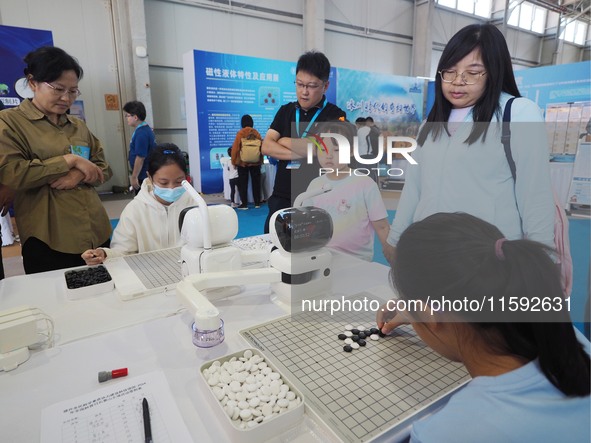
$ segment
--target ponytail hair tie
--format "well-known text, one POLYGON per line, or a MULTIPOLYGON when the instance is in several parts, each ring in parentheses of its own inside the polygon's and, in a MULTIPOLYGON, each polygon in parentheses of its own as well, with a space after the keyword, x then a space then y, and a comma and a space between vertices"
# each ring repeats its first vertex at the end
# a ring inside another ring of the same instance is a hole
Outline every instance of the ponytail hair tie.
POLYGON ((504 261, 505 260, 505 256, 502 248, 503 244, 508 239, 504 238, 499 238, 495 243, 495 254, 498 260, 504 261))

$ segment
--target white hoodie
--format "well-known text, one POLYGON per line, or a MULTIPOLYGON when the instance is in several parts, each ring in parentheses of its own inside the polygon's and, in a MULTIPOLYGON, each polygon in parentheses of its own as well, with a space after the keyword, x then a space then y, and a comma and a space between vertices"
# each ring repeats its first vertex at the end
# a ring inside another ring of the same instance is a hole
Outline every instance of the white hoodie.
POLYGON ((186 191, 176 202, 166 206, 157 201, 153 193, 153 187, 149 178, 143 181, 141 191, 124 209, 112 237, 111 248, 104 248, 108 258, 118 257, 123 255, 146 252, 173 247, 181 246, 181 241, 179 227, 179 216, 182 210, 197 204, 186 191))

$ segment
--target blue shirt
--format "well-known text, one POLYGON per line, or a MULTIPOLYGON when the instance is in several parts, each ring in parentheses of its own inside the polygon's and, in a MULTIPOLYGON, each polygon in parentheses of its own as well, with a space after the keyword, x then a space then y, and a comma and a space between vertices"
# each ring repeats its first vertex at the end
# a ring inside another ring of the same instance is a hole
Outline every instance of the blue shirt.
MULTIPOLYGON (((155 145, 155 136, 151 128, 146 123, 137 127, 134 132, 130 144, 129 162, 132 171, 134 166, 135 160, 138 156, 145 159, 150 151, 155 145)), ((140 182, 147 177, 147 164, 145 161, 138 177, 140 182)))
MULTIPOLYGON (((591 441, 590 428, 591 413, 590 409, 591 397, 567 397, 543 375, 537 359, 519 368, 499 376, 481 376, 475 378, 449 400, 447 404, 438 412, 414 424, 411 434, 411 443, 447 443, 474 443, 511 443, 536 442, 587 443, 591 441)), ((584 344, 584 348, 589 354, 589 342, 577 331, 579 340, 584 344)))

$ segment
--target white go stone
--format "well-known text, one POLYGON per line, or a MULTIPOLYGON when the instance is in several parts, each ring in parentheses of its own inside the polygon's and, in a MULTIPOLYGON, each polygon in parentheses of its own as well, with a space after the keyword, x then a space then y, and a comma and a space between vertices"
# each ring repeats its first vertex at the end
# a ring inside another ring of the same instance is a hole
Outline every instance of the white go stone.
POLYGON ((353 326, 349 324, 347 324, 344 329, 347 331, 351 331, 353 328, 353 326))
POLYGON ((235 372, 232 376, 231 375, 232 379, 240 383, 244 383, 247 377, 247 374, 244 372, 235 372))
POLYGON ((376 341, 380 339, 378 338, 380 338, 378 334, 371 334, 370 337, 370 339, 376 341))
POLYGON ((351 349, 359 349, 360 345, 358 343, 354 342, 349 345, 353 348, 351 349))
POLYGON ((344 341, 345 344, 349 344, 349 345, 353 343, 353 340, 350 338, 346 338, 344 341))
POLYGON ((223 389, 219 387, 215 386, 217 387, 213 387, 212 390, 218 401, 220 401, 225 397, 225 393, 223 389))
POLYGON ((281 398, 277 400, 277 405, 281 408, 286 408, 289 406, 289 402, 288 400, 284 398, 281 398))
POLYGON ((242 387, 239 381, 233 380, 229 385, 231 391, 235 393, 237 393, 241 391, 242 389, 242 387))
POLYGON ((238 408, 242 410, 249 409, 249 403, 245 401, 240 401, 237 406, 238 406, 238 408))
POLYGON ((261 409, 262 413, 264 417, 268 417, 272 415, 273 411, 273 406, 269 404, 265 404, 261 409))
POLYGON ((252 411, 249 409, 244 409, 239 412, 240 417, 244 420, 247 420, 251 418, 252 416, 252 411))
POLYGON ((295 399, 296 398, 296 394, 292 391, 288 391, 285 398, 289 401, 291 401, 295 399))
POLYGON ((249 359, 253 357, 253 352, 251 350, 247 349, 246 351, 245 349, 244 355, 243 353, 244 358, 249 359))

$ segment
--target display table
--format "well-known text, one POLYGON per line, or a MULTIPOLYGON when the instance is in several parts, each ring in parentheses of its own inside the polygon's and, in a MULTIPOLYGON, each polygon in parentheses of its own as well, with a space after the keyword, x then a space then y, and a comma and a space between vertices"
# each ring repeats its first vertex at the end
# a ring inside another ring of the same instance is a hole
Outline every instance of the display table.
MULTIPOLYGON (((97 383, 97 372, 124 367, 129 368, 129 377, 162 370, 168 382, 177 405, 194 441, 216 443, 224 440, 225 435, 212 410, 203 400, 204 391, 198 382, 198 368, 205 362, 248 347, 247 343, 239 334, 240 330, 286 315, 281 308, 270 301, 271 288, 267 285, 250 285, 239 295, 215 302, 225 323, 225 343, 210 349, 198 349, 192 344, 190 326, 193 320, 172 294, 155 294, 129 301, 120 301, 115 291, 84 300, 69 301, 64 294, 62 270, 33 275, 8 278, 0 283, 0 309, 4 310, 15 306, 26 305, 38 307, 54 319, 56 347, 38 351, 31 351, 31 358, 13 371, 0 373, 0 398, 2 442, 40 442, 40 425, 41 411, 49 405, 93 391, 104 386, 97 383)), ((388 268, 379 264, 366 262, 335 252, 333 260, 333 292, 335 296, 355 294, 368 289, 368 281, 388 299, 388 268)), ((107 383, 118 383, 117 379, 107 383)), ((301 432, 305 432, 303 423, 301 432)))

